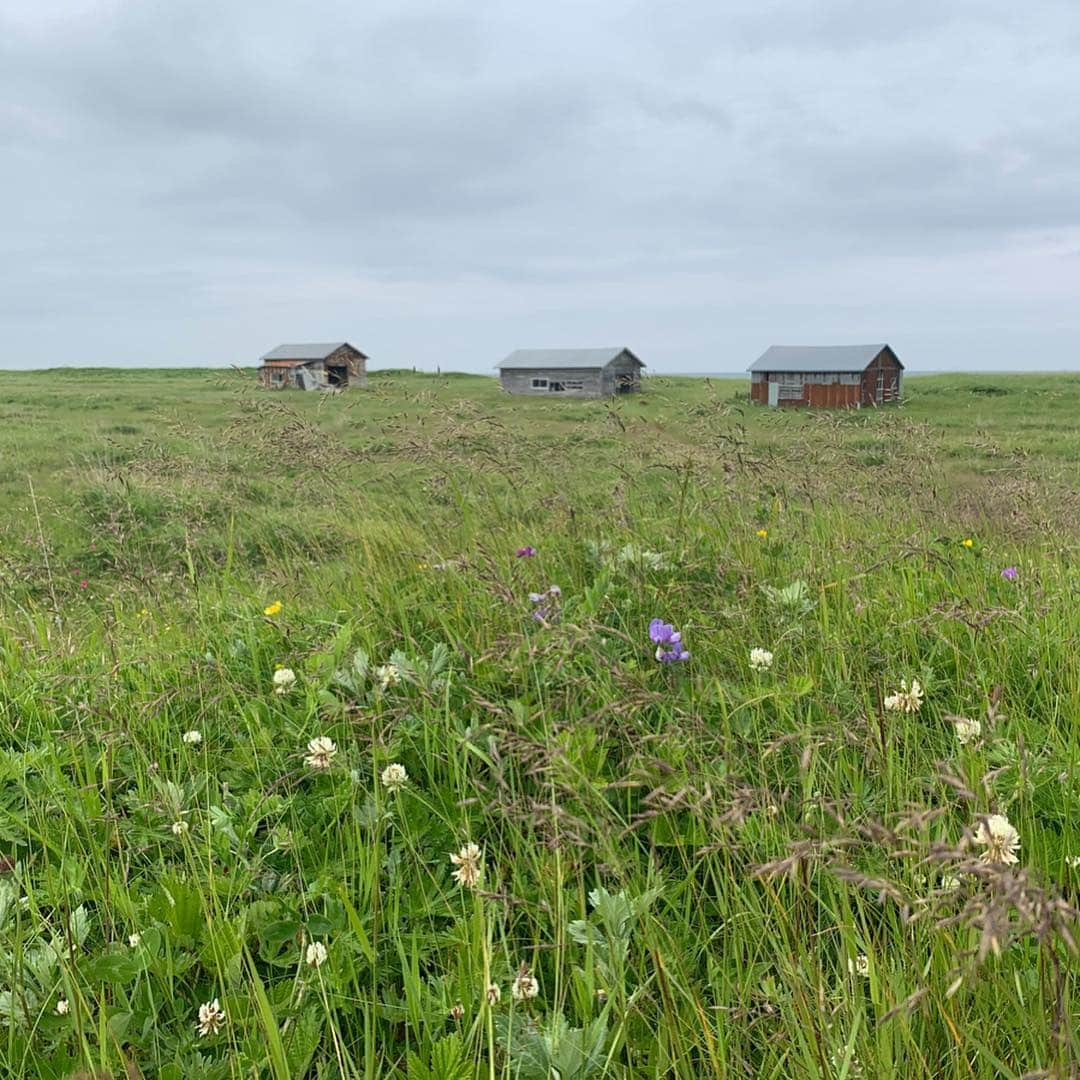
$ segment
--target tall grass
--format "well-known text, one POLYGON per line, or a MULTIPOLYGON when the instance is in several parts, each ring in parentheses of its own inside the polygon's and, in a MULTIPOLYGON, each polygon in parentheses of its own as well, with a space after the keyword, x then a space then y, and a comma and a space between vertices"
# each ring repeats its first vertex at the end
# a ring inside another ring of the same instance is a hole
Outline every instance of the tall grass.
MULTIPOLYGON (((766 414, 699 384, 673 382, 620 406, 502 400, 476 380, 377 379, 369 396, 267 398, 206 376, 173 402, 151 376, 102 419, 69 432, 72 449, 28 424, 14 441, 21 486, 0 526, 0 717, 0 1060, 9 1076, 533 1078, 548 1077, 1065 1077, 1077 1075, 1075 916, 1080 877, 1077 509, 1072 438, 1000 419, 1010 398, 977 392, 978 424, 967 421, 946 379, 938 408, 917 393, 909 409, 838 417, 766 414), (988 814, 1005 814, 1021 836, 1016 866, 982 862, 975 833, 988 814), (657 615, 679 626, 691 655, 686 663, 658 664, 647 626, 657 615), (483 850, 478 887, 459 886, 449 857, 471 841, 483 850), (884 699, 917 678, 926 694, 917 713, 889 711, 884 699), (307 742, 324 735, 337 747, 328 769, 306 764, 307 742), (199 1006, 217 1000, 226 1017, 218 1032, 199 1035, 199 1006), (556 584, 562 598, 540 621, 528 596, 556 584), (395 792, 380 780, 389 763, 403 764, 409 781, 395 792), (980 720, 981 736, 962 744, 953 717, 980 720), (773 651, 771 669, 751 669, 752 647, 773 651), (282 695, 271 680, 282 666, 298 676, 282 695), (326 946, 325 963, 307 963, 312 943, 326 946)), ((1044 394, 1041 381, 1004 380, 1009 394, 1044 394)))

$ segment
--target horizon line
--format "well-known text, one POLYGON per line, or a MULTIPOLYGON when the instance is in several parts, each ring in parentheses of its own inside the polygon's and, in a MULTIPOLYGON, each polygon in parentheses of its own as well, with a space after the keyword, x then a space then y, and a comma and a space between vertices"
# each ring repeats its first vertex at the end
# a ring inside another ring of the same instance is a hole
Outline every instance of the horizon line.
MULTIPOLYGON (((0 367, 0 374, 35 373, 66 371, 140 372, 215 371, 257 371, 259 365, 217 364, 157 365, 66 364, 58 365, 27 367, 0 367)), ((961 368, 905 369, 904 377, 940 375, 1021 375, 1080 374, 1080 367, 1064 368, 1016 369, 1012 368, 961 368)), ((462 375, 498 379, 498 373, 453 369, 429 368, 401 365, 382 367, 366 367, 369 374, 390 372, 437 376, 462 375)), ((741 379, 750 377, 751 371, 688 370, 664 371, 646 368, 644 374, 648 377, 741 379)))

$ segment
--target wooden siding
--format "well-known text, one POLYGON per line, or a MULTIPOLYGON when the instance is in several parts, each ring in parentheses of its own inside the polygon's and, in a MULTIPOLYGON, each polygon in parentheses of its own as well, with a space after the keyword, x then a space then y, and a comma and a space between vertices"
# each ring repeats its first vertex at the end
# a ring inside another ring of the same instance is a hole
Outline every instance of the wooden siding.
POLYGON ((608 397, 627 392, 639 392, 641 388, 640 365, 631 357, 624 354, 617 357, 601 368, 514 368, 500 370, 500 386, 508 393, 534 396, 588 398, 608 397), (564 389, 551 389, 552 384, 557 384, 564 389), (534 381, 544 382, 541 386, 534 385, 534 381))
POLYGON ((327 366, 345 366, 347 370, 349 387, 366 387, 366 358, 361 353, 350 346, 346 345, 333 352, 326 360, 327 366))
POLYGON ((500 371, 500 384, 505 391, 512 394, 555 397, 604 397, 604 370, 599 368, 593 369, 574 369, 536 368, 532 369, 508 369, 500 371), (563 386, 564 390, 554 390, 550 388, 553 383, 563 386), (534 381, 542 381, 544 386, 533 386, 534 381))
POLYGON ((862 374, 861 387, 861 404, 868 405, 893 403, 899 400, 902 387, 902 370, 895 355, 890 348, 885 348, 871 363, 862 374), (880 372, 881 378, 881 401, 878 400, 878 378, 880 372))
POLYGON ((788 388, 788 394, 778 400, 778 407, 797 407, 801 406, 835 408, 873 406, 877 405, 878 375, 881 374, 882 392, 880 404, 897 403, 902 395, 902 369, 895 355, 890 348, 884 348, 862 373, 838 373, 822 372, 793 374, 779 372, 751 373, 750 400, 755 403, 768 405, 769 383, 780 382, 788 388), (800 384, 802 389, 791 393, 791 388, 800 384))
POLYGON ((296 373, 302 364, 286 364, 279 361, 259 367, 258 376, 259 385, 266 389, 282 389, 295 386, 296 373), (280 380, 274 381, 276 376, 280 376, 280 380))
POLYGON ((603 396, 612 396, 619 393, 640 392, 641 388, 641 366, 631 357, 624 353, 609 363, 602 371, 602 390, 603 396))

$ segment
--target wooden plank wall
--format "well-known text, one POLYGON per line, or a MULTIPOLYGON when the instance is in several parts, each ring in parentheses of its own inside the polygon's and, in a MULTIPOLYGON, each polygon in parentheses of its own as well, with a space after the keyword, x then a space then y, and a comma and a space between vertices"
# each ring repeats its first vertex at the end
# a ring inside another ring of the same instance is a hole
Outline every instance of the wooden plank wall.
POLYGON ((604 396, 604 381, 601 369, 505 369, 500 372, 500 384, 507 393, 559 398, 572 397, 597 397, 604 396), (563 382, 569 380, 582 383, 582 388, 556 392, 552 392, 546 388, 534 389, 531 384, 533 378, 543 378, 549 381, 563 382))

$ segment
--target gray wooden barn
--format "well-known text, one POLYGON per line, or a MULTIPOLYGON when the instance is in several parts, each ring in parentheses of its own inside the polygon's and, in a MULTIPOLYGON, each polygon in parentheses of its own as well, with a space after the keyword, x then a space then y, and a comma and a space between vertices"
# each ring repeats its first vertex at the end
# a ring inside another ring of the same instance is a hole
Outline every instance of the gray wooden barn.
POLYGON ((365 385, 367 356, 347 342, 280 345, 261 357, 258 375, 260 385, 269 389, 297 388, 307 390, 326 390, 365 385))
POLYGON ((626 347, 606 348, 554 349, 526 349, 514 351, 498 365, 501 386, 507 393, 569 397, 603 397, 641 391, 641 371, 646 365, 626 347))

